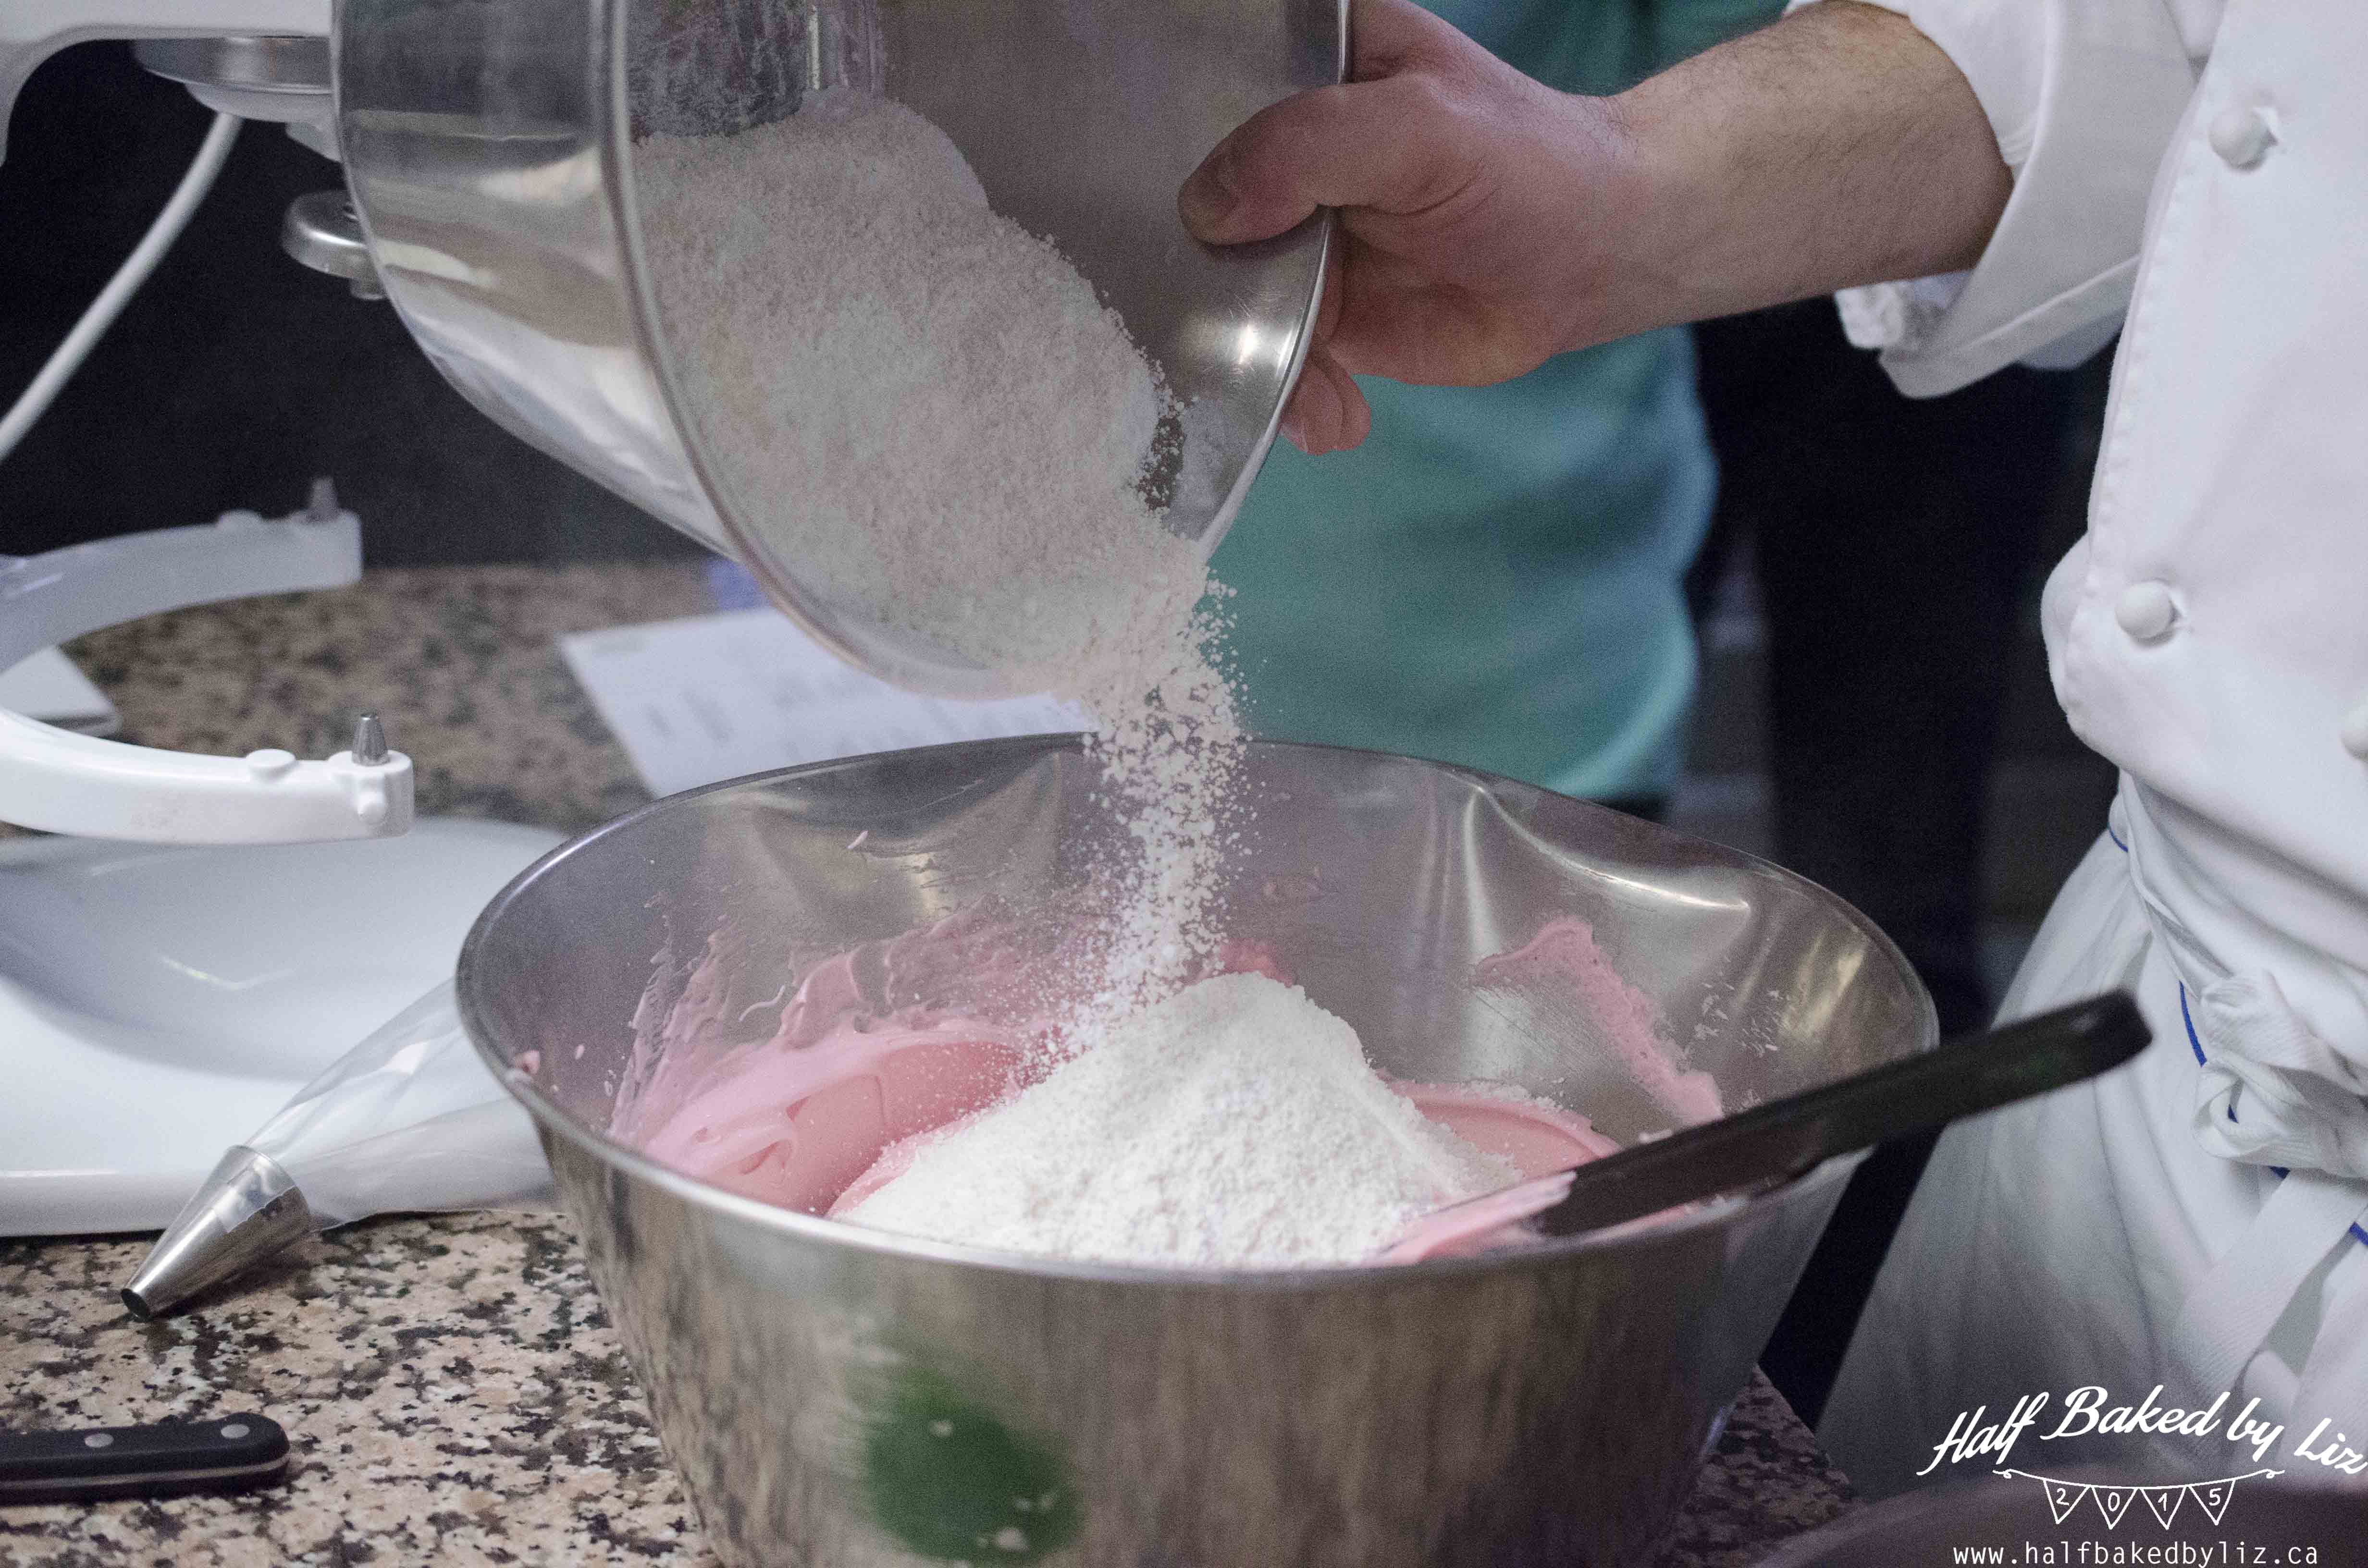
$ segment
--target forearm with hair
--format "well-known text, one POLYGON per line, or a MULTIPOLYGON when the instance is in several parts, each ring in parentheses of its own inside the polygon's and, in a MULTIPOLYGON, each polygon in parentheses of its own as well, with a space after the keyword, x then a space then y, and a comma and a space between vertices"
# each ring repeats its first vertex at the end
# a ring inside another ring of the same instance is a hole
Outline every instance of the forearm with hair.
POLYGON ((1692 58, 1609 102, 1611 119, 1625 144, 1620 230, 1602 258, 1603 311, 1582 336, 1725 314, 1868 283, 1969 267, 1980 255, 2012 188, 1989 124, 1968 82, 1941 51, 1900 15, 1848 0, 1826 0, 1761 30, 1692 58))

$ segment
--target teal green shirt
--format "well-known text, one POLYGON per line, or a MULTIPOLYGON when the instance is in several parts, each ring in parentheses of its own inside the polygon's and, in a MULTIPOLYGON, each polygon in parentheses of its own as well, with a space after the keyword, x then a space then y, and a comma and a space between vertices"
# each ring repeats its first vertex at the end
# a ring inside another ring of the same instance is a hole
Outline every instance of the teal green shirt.
MULTIPOLYGON (((1693 394, 1691 337, 1673 328, 1556 358, 1525 377, 1487 389, 1425 388, 1360 377, 1374 415, 1372 436, 1356 450, 1310 459, 1279 439, 1213 564, 1231 588, 1233 659, 1257 733, 1400 752, 1464 764, 1576 794, 1607 797, 1664 792, 1675 783, 1696 665, 1680 581, 1706 527, 1716 475, 1693 394)), ((1775 0, 1429 0, 1429 7, 1528 74, 1565 90, 1611 92, 1779 10, 1775 0)))

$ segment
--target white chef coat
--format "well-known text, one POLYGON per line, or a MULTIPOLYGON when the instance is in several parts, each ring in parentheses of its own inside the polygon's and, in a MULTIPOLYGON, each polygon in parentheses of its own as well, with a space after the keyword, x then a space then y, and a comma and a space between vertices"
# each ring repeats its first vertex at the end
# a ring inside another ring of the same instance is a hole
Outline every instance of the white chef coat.
MULTIPOLYGON (((2357 1441, 2368 1433, 2368 4, 2341 0, 1891 0, 1966 74, 2016 180, 1987 251, 1968 273, 1848 292, 1844 321, 1910 395, 1943 393, 2017 359, 2067 356, 2123 327, 2087 534, 2052 574, 2043 604, 2054 684, 2077 733, 2124 771, 2112 827, 2059 898, 2005 1007, 2016 1016, 2123 983, 2136 989, 2157 1041, 2122 1073, 1952 1130, 1919 1187, 1836 1388, 1820 1434, 1853 1481, 1876 1496, 1911 1483, 1959 1413, 2096 1383, 2132 1402, 2159 1382, 2172 1405, 2232 1388, 2302 1436, 2324 1414, 2357 1441)), ((2142 1457, 2173 1478, 2216 1456, 2178 1438, 2142 1457)), ((2133 1438, 2044 1458, 2141 1457, 2133 1438)))

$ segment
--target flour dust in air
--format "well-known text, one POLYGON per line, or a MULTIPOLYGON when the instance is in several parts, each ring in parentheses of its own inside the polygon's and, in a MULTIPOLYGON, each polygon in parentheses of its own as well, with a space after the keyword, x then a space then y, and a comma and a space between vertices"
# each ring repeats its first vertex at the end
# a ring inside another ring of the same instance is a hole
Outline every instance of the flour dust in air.
POLYGON ((1122 916, 1103 949, 1099 1014, 1123 1013, 1166 994, 1203 968, 1215 945, 1217 861, 1242 738, 1227 683, 1209 657, 1211 583, 1197 549, 1166 529, 1141 486, 1168 400, 1155 369, 1092 287, 1052 245, 991 210, 979 180, 948 136, 909 108, 848 88, 810 93, 796 115, 730 136, 650 136, 634 149, 646 252, 662 317, 719 479, 749 527, 821 595, 1003 673, 1012 689, 1053 691, 1096 715, 1095 752, 1140 853, 1118 891, 1122 916))

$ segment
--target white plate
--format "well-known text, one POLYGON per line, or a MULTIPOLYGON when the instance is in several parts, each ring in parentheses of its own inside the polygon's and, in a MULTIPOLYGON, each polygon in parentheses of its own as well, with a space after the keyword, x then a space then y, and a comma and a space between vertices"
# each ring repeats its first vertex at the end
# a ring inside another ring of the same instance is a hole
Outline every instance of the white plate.
POLYGON ((138 846, 64 837, 0 842, 0 1051, 7 1091, 0 1096, 0 1236, 158 1229, 169 1221, 228 1147, 257 1130, 307 1079, 451 971, 475 915, 510 878, 561 839, 548 830, 453 819, 423 819, 402 837, 316 845, 206 847, 138 846))

